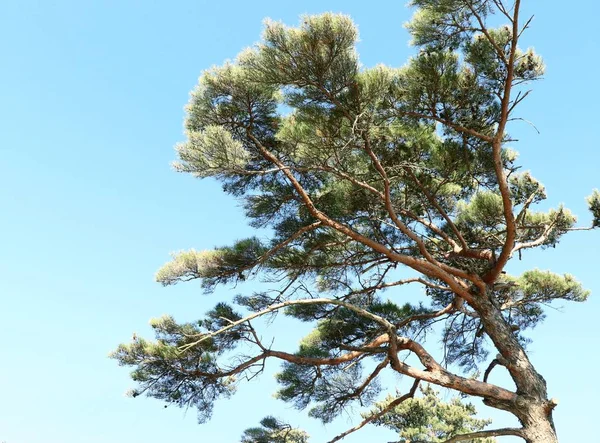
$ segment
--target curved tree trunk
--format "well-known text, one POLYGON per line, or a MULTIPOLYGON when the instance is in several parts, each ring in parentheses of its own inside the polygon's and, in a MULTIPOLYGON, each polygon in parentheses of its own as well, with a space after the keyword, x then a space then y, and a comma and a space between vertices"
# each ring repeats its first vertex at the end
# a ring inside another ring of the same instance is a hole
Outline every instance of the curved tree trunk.
POLYGON ((498 358, 502 365, 506 367, 517 388, 517 401, 509 403, 501 403, 494 401, 485 401, 490 406, 508 411, 515 415, 523 426, 524 433, 523 438, 529 443, 558 443, 558 440, 552 417, 552 411, 557 402, 548 399, 545 379, 536 371, 515 334, 499 309, 489 297, 479 295, 474 297, 474 306, 479 314, 485 330, 499 352, 498 358))

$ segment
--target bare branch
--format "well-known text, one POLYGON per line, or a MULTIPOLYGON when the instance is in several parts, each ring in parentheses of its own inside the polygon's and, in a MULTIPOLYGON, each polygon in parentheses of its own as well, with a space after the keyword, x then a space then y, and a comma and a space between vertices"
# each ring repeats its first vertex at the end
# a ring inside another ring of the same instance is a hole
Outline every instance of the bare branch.
POLYGON ((508 113, 511 114, 515 107, 525 99, 532 91, 533 90, 529 90, 524 93, 523 94, 520 90, 517 95, 517 96, 510 107, 508 113))
MULTIPOLYGON (((338 399, 338 401, 345 400, 352 398, 358 398, 370 384, 389 363, 389 358, 385 358, 384 360, 377 365, 375 369, 365 380, 360 386, 351 392, 338 399)), ((360 360, 357 360, 346 368, 346 370, 350 368, 353 364, 358 362, 360 360)))
POLYGON ((593 230, 597 227, 592 225, 593 226, 585 227, 581 227, 567 228, 566 231, 586 231, 593 230))
POLYGON ((534 123, 524 118, 520 117, 516 118, 512 118, 508 120, 511 121, 522 121, 528 124, 539 134, 541 134, 541 133, 534 123))
POLYGON ((519 34, 519 38, 525 30, 528 29, 530 24, 534 18, 534 15, 532 15, 527 21, 520 31, 519 34))
POLYGON ((426 286, 447 290, 451 291, 451 289, 443 286, 436 285, 421 278, 416 277, 414 278, 404 279, 393 282, 387 283, 382 283, 363 288, 363 289, 352 291, 345 295, 344 297, 366 293, 372 292, 378 290, 413 283, 420 283, 426 286))
POLYGON ((495 366, 499 364, 499 360, 494 358, 484 373, 483 381, 486 382, 487 382, 488 378, 492 371, 495 366))
POLYGON ((195 377, 202 377, 210 379, 215 379, 227 377, 238 374, 243 371, 253 366, 257 363, 265 359, 268 356, 264 353, 263 353, 251 358, 237 366, 230 369, 226 371, 208 372, 197 370, 188 370, 181 367, 176 368, 178 371, 184 374, 195 377))
POLYGON ((505 15, 511 23, 513 22, 513 18, 508 11, 501 0, 493 0, 493 2, 498 8, 503 15, 505 15))

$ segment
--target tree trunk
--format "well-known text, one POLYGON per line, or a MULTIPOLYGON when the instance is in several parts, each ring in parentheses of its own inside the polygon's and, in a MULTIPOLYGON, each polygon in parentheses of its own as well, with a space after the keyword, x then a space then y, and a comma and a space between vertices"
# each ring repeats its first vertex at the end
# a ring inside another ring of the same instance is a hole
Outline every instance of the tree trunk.
POLYGON ((474 297, 474 304, 487 333, 499 352, 499 359, 502 365, 506 367, 517 388, 518 399, 513 403, 492 402, 486 401, 487 405, 511 412, 517 417, 523 426, 524 432, 523 438, 529 443, 558 443, 558 440, 552 417, 552 411, 556 404, 554 400, 548 400, 545 380, 535 369, 513 331, 500 310, 489 297, 479 295, 474 297))
POLYGON ((524 438, 527 443, 558 443, 558 440, 554 426, 551 413, 548 409, 547 405, 538 405, 528 408, 527 413, 523 417, 519 417, 524 426, 524 438))
POLYGON ((501 357, 501 364, 506 367, 517 387, 517 394, 528 396, 541 402, 545 402, 547 398, 546 381, 534 368, 521 344, 500 310, 487 296, 475 296, 474 306, 479 314, 485 330, 499 352, 501 357))

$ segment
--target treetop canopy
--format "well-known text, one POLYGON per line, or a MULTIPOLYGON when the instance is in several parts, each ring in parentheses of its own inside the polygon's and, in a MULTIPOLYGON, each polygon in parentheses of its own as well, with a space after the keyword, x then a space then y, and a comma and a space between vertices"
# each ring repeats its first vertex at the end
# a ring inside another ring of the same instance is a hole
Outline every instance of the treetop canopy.
MULTIPOLYGON (((529 416, 516 400, 525 392, 547 416, 554 406, 549 406, 544 379, 534 369, 524 351, 524 329, 535 326, 544 316, 544 306, 557 300, 582 301, 589 295, 573 276, 534 269, 513 277, 503 270, 510 259, 526 250, 555 246, 569 230, 590 229, 600 225, 600 192, 596 191, 587 200, 594 219, 590 228, 576 227, 576 217, 563 206, 544 211, 533 210, 546 197, 544 186, 527 171, 522 172, 507 129, 517 106, 530 94, 523 86, 543 76, 543 60, 532 50, 517 46, 521 34, 529 24, 518 25, 518 0, 512 12, 498 0, 415 0, 410 3, 418 9, 407 28, 419 50, 401 67, 361 67, 356 50, 357 28, 348 16, 330 13, 303 17, 298 28, 267 20, 261 42, 244 51, 234 61, 204 71, 187 105, 186 140, 177 146, 176 169, 202 178, 211 177, 222 182, 224 191, 240 199, 252 227, 265 228, 267 238, 250 237, 210 251, 182 251, 156 273, 157 281, 166 285, 199 278, 206 292, 219 285, 258 277, 275 283, 272 290, 236 296, 237 307, 221 301, 199 322, 179 324, 169 316, 152 323, 157 342, 137 338, 113 353, 121 364, 135 366, 136 391, 182 406, 197 406, 201 419, 209 418, 215 398, 231 395, 239 378, 261 373, 266 358, 283 360, 278 397, 300 408, 311 407, 310 414, 328 422, 354 402, 367 405, 379 397, 378 374, 390 366, 395 372, 483 398, 487 404, 515 413, 525 426, 509 435, 529 435, 529 416), (263 343, 250 321, 275 311, 316 325, 294 354, 275 350, 263 343), (469 372, 484 361, 494 346, 499 356, 492 362, 507 367, 518 392, 450 372, 452 363, 469 372), (413 283, 425 288, 429 303, 383 299, 380 292, 413 283), (444 358, 441 364, 421 345, 434 322, 443 321, 444 358), (414 353, 425 369, 413 367, 398 358, 398 352, 414 353), (258 352, 231 360, 231 353, 251 344, 258 352), (508 26, 486 25, 490 14, 505 16, 508 26)), ((290 430, 271 416, 244 438, 278 437, 290 430)), ((387 424, 391 416, 371 414, 369 420, 387 424)), ((481 429, 485 423, 474 420, 462 431, 481 429)))

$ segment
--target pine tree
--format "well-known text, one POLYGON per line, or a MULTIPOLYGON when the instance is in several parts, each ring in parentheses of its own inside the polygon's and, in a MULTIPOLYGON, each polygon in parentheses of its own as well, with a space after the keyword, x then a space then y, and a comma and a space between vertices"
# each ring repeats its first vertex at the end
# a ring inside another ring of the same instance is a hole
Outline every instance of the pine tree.
MULTIPOLYGON (((529 95, 524 86, 543 76, 543 60, 531 49, 520 49, 518 41, 531 22, 519 16, 520 0, 511 9, 501 0, 412 0, 416 12, 408 27, 418 51, 403 68, 361 68, 355 49, 357 30, 348 16, 330 14, 304 17, 298 28, 267 21, 262 43, 241 53, 234 62, 204 72, 187 108, 186 141, 177 146, 179 171, 222 181, 224 191, 240 199, 253 226, 271 234, 270 239, 249 238, 209 251, 190 250, 176 254, 155 276, 164 286, 199 278, 207 293, 219 285, 261 277, 276 282, 271 290, 237 296, 234 305, 220 302, 198 322, 181 324, 167 316, 154 321, 155 342, 136 337, 131 343, 120 345, 113 355, 121 364, 134 367, 135 391, 181 406, 198 408, 200 421, 209 419, 215 399, 232 396, 238 381, 261 372, 266 359, 281 360, 279 398, 328 423, 351 404, 369 405, 380 397, 380 373, 392 371, 416 380, 410 392, 387 402, 398 406, 385 417, 373 410, 359 427, 371 421, 389 424, 406 413, 420 381, 482 399, 486 405, 512 413, 522 427, 469 432, 461 440, 505 435, 519 436, 531 443, 557 442, 552 416, 556 402, 548 397, 546 383, 527 357, 524 332, 544 319, 544 307, 557 300, 584 301, 588 294, 573 276, 532 269, 516 277, 506 274, 507 261, 529 249, 555 246, 567 232, 600 226, 600 194, 597 190, 587 199, 594 218, 592 227, 576 227, 573 214, 563 206, 544 212, 533 208, 546 197, 544 186, 528 172, 520 172, 508 128, 519 104, 529 95), (274 312, 313 324, 315 330, 294 350, 273 349, 254 328, 253 320, 274 312), (424 288, 428 303, 382 297, 401 286, 424 288), (514 390, 487 382, 491 370, 503 365, 516 385, 514 390), (439 340, 424 340, 434 324, 442 324, 443 360, 434 358, 439 340), (481 379, 467 377, 476 367, 487 368, 481 379), (492 28, 488 23, 505 20, 507 25, 492 28), (409 353, 418 359, 419 364, 406 363, 409 353)), ((460 441, 461 435, 452 435, 448 441, 460 441)))

